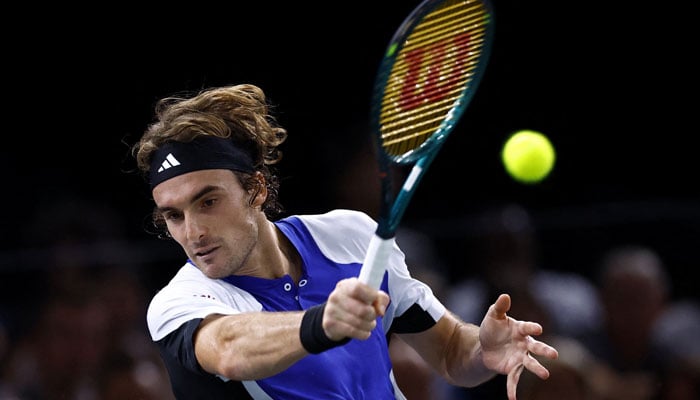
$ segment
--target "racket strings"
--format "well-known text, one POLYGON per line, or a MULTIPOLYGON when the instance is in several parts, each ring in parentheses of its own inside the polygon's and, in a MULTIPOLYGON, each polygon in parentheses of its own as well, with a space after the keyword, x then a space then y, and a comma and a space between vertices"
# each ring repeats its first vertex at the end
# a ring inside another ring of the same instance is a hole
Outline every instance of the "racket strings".
POLYGON ((440 126, 449 118, 449 113, 459 104, 459 100, 470 83, 478 66, 485 40, 488 12, 481 3, 470 0, 456 0, 447 3, 425 15, 402 45, 385 88, 380 119, 383 146, 388 155, 399 156, 416 149, 439 130, 440 126))
POLYGON ((404 51, 409 51, 417 47, 425 47, 440 41, 444 40, 446 36, 456 35, 460 32, 469 32, 473 33, 478 32, 484 33, 486 23, 485 19, 488 18, 487 10, 481 5, 477 5, 458 10, 470 1, 458 1, 453 6, 440 8, 427 15, 416 27, 412 33, 407 39, 403 45, 404 51))
POLYGON ((424 106, 409 113, 398 114, 396 117, 401 119, 390 123, 382 123, 383 135, 383 146, 388 147, 401 146, 396 148, 389 154, 402 154, 409 150, 414 149, 433 133, 442 122, 446 113, 453 107, 455 98, 459 96, 460 88, 456 88, 450 96, 439 102, 424 106))

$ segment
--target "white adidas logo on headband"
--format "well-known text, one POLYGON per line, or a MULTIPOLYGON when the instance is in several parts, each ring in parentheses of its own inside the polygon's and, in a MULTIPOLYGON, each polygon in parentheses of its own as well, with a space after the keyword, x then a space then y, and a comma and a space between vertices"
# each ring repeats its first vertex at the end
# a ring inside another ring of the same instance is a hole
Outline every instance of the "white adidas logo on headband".
POLYGON ((163 171, 172 167, 180 165, 180 162, 171 154, 173 153, 169 153, 166 157, 166 158, 162 163, 160 167, 157 171, 159 173, 163 171))

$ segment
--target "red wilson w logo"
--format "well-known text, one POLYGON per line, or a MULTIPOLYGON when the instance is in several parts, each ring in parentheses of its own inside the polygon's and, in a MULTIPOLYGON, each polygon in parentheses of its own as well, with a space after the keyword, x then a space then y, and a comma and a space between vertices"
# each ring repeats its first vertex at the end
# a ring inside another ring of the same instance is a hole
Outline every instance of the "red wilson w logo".
POLYGON ((469 63, 470 55, 473 51, 469 33, 462 33, 436 43, 428 47, 422 47, 411 50, 403 54, 406 71, 401 83, 399 101, 399 107, 404 111, 408 111, 422 105, 439 102, 449 96, 458 96, 459 92, 468 76, 467 71, 470 67, 469 63))

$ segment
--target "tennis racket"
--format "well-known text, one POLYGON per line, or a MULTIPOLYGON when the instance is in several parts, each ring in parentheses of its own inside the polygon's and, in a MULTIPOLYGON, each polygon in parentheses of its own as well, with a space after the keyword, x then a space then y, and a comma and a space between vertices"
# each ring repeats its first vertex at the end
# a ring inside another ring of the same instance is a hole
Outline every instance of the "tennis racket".
POLYGON ((489 2, 484 0, 424 0, 410 14, 395 33, 387 48, 375 81, 370 120, 372 133, 376 138, 381 186, 381 201, 377 228, 369 246, 358 278, 376 289, 381 285, 397 228, 419 182, 460 118, 475 92, 486 67, 493 38, 493 13, 489 2), (414 165, 395 197, 391 182, 391 167, 395 165, 414 165))

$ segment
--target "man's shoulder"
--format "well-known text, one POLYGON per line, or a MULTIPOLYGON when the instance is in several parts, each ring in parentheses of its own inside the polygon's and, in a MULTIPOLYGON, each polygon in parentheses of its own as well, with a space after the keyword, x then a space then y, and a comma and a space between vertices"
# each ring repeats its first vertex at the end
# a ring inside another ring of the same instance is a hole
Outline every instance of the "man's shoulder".
POLYGON ((332 237, 337 239, 357 237, 362 238, 369 237, 376 231, 377 223, 367 214, 360 211, 345 209, 335 209, 325 213, 309 215, 301 215, 297 217, 311 233, 315 237, 332 237))
POLYGON ((185 296, 197 296, 208 291, 218 290, 221 284, 218 280, 211 279, 207 277, 194 265, 188 261, 178 270, 168 283, 157 292, 153 297, 151 301, 156 302, 170 301, 174 298, 179 298, 185 296))
POLYGON ((297 215, 298 218, 307 225, 315 225, 335 227, 338 228, 343 227, 351 229, 364 229, 368 227, 372 228, 376 228, 376 222, 367 214, 361 211, 346 209, 334 209, 324 213, 318 214, 297 215))
POLYGON ((305 215, 298 215, 293 218, 304 226, 316 244, 327 257, 337 262, 359 262, 364 256, 368 244, 376 229, 377 224, 368 214, 359 211, 344 209, 335 209, 321 214, 305 215))

